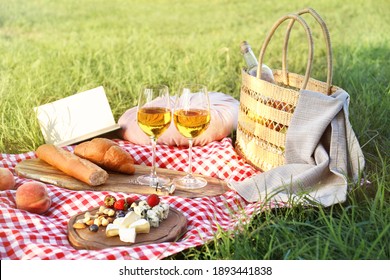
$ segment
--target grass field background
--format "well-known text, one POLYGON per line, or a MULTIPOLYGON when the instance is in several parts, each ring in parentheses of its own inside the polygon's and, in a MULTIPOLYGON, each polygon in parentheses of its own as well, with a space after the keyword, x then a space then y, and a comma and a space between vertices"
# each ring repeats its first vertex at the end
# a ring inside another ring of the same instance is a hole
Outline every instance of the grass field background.
MULTIPOLYGON (((20 153, 34 150, 44 142, 32 108, 100 85, 104 86, 116 121, 127 108, 134 106, 138 87, 145 82, 166 83, 173 94, 179 84, 186 81, 204 83, 213 91, 221 91, 239 99, 240 70, 244 63, 239 52, 239 43, 246 39, 258 54, 266 34, 276 20, 283 15, 311 5, 327 22, 332 41, 334 84, 346 90, 351 96, 350 119, 366 157, 367 166, 364 177, 373 183, 361 187, 353 185, 347 203, 325 209, 309 209, 298 207, 268 212, 255 216, 245 230, 234 234, 221 232, 218 239, 199 248, 191 249, 173 257, 190 259, 390 259, 389 155, 390 137, 389 111, 390 105, 390 16, 390 2, 385 0, 371 1, 355 0, 287 1, 242 1, 214 0, 162 1, 44 0, 0 0, 0 153, 20 153)), ((288 56, 289 68, 292 72, 304 73, 307 48, 304 32, 296 25, 292 35, 288 56)), ((313 76, 324 81, 326 77, 325 48, 319 28, 310 17, 305 17, 313 28, 315 48, 313 76)), ((264 62, 273 68, 280 68, 283 27, 268 47, 264 62)))

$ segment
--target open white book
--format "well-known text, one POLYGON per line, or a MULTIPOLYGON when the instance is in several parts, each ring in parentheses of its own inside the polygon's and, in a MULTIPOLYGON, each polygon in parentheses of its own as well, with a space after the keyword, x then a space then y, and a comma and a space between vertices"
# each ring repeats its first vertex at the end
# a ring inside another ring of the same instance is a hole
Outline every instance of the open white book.
POLYGON ((106 133, 113 132, 121 127, 115 121, 108 101, 103 87, 101 86, 90 90, 72 95, 54 102, 35 107, 34 110, 36 112, 40 127, 46 143, 62 146, 69 145, 83 141, 106 133))

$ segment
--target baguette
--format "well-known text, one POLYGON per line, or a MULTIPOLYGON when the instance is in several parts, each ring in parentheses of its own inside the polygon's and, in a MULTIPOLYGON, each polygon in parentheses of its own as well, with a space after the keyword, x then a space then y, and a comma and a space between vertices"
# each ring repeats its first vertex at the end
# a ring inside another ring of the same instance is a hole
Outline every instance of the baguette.
POLYGON ((74 153, 82 158, 89 160, 94 163, 105 169, 120 173, 131 174, 135 173, 134 160, 132 156, 113 141, 103 138, 96 138, 82 143, 77 145, 74 150, 74 153))
POLYGON ((103 169, 95 164, 87 160, 83 159, 72 153, 54 145, 50 144, 44 144, 39 146, 36 152, 38 158, 42 160, 65 173, 66 174, 75 178, 91 186, 97 186, 105 183, 109 176, 107 172, 103 169))

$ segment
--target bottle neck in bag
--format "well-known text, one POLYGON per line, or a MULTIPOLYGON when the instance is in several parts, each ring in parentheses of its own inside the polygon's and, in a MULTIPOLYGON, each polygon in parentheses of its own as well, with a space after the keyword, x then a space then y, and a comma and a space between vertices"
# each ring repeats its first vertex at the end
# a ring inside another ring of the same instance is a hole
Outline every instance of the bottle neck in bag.
POLYGON ((241 52, 243 56, 247 66, 247 73, 253 76, 256 76, 257 69, 258 65, 258 61, 251 48, 249 44, 245 41, 243 41, 240 46, 241 52))
MULTIPOLYGON (((247 73, 252 76, 256 77, 257 75, 258 61, 251 48, 249 44, 245 41, 243 41, 240 46, 241 52, 247 65, 247 73)), ((271 83, 275 83, 274 76, 272 71, 267 65, 263 64, 262 65, 260 78, 271 83)))

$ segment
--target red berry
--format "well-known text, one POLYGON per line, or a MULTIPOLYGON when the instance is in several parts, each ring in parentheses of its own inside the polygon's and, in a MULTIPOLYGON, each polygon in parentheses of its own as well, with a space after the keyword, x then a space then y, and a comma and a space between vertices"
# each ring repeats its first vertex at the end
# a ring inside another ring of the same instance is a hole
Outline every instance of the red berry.
POLYGON ((111 208, 113 208, 116 201, 116 198, 115 197, 111 195, 107 195, 104 199, 104 203, 106 207, 111 208))
POLYGON ((160 200, 159 196, 156 194, 152 194, 148 196, 146 200, 149 206, 152 207, 153 207, 159 204, 160 200))
POLYGON ((126 199, 126 203, 127 203, 129 207, 135 202, 135 201, 136 200, 131 197, 127 197, 126 199))
POLYGON ((114 209, 117 210, 122 210, 127 211, 128 209, 128 205, 125 200, 126 199, 121 199, 117 200, 114 204, 114 209))

